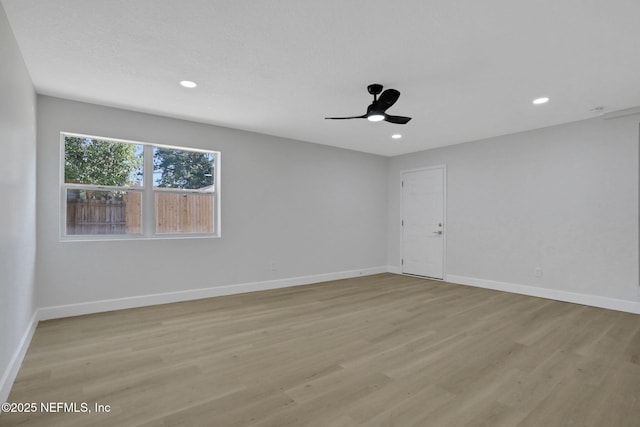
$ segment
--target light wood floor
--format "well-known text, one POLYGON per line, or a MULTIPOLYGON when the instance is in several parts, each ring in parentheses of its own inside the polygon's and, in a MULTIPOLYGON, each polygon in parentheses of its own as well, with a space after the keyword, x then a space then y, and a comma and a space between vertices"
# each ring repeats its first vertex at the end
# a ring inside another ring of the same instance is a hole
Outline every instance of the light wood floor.
POLYGON ((92 410, 95 403, 111 405, 111 413, 1 414, 0 425, 41 426, 312 426, 333 427, 356 426, 640 426, 640 316, 560 302, 390 274, 383 274, 320 284, 40 322, 8 401, 14 402, 86 402, 92 410))

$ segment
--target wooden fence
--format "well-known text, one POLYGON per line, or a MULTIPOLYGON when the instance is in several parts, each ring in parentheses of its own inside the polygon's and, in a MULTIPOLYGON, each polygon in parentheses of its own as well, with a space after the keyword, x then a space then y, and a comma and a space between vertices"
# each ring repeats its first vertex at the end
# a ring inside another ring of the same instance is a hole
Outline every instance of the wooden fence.
MULTIPOLYGON (((67 199, 67 221, 66 226, 68 235, 142 234, 142 192, 128 192, 120 199, 107 200, 99 199, 67 199)), ((173 233, 206 233, 214 231, 213 222, 213 194, 156 192, 155 198, 156 218, 156 233, 162 234, 173 233)))
POLYGON ((156 192, 155 197, 156 221, 156 233, 209 233, 214 231, 213 224, 213 193, 188 193, 156 192))

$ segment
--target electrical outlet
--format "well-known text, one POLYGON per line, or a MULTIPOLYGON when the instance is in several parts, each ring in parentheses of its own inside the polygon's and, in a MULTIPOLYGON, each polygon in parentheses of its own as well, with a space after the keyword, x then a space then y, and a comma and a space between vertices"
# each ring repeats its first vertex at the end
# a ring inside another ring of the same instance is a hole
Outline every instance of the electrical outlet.
POLYGON ((277 263, 272 261, 271 263, 270 261, 270 270, 273 271, 277 271, 277 263))
POLYGON ((541 277, 542 275, 542 268, 540 267, 536 267, 534 271, 535 277, 541 277))

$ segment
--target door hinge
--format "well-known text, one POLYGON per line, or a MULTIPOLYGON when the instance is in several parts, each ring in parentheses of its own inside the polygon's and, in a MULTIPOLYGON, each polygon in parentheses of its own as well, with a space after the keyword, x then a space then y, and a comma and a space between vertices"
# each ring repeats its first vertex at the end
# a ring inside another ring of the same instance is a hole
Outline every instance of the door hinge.
POLYGON ((404 220, 402 220, 401 223, 402 226, 404 226, 404 220))
POLYGON ((404 181, 401 181, 401 186, 404 187, 404 181))
POLYGON ((401 265, 405 264, 404 263, 404 261, 402 258, 401 260, 401 265))

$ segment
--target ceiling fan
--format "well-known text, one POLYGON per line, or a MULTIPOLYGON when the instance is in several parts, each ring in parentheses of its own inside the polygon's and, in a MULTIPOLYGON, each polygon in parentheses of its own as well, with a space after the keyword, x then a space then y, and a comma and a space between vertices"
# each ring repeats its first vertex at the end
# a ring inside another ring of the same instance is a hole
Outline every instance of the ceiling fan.
POLYGON ((374 101, 367 107, 367 113, 361 116, 341 117, 327 117, 324 119, 338 120, 362 118, 365 118, 372 122, 385 121, 397 124, 405 124, 411 120, 411 117, 399 116, 395 116, 386 114, 386 110, 393 106, 400 96, 400 91, 393 89, 388 89, 382 92, 383 86, 379 84, 372 84, 367 87, 369 93, 374 96, 374 101))

